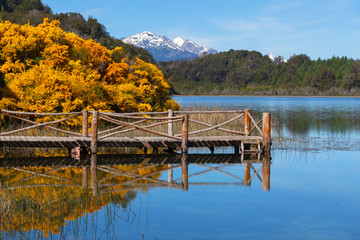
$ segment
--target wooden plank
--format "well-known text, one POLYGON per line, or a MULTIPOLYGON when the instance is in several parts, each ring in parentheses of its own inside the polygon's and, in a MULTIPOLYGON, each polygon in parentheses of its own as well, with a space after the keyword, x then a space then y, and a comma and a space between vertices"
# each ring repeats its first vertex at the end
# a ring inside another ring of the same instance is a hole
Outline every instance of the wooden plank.
MULTIPOLYGON (((82 147, 91 147, 91 142, 90 138, 76 137, 34 137, 26 136, 28 137, 20 136, 0 136, 1 146, 10 147, 25 147, 61 148, 71 148, 79 146, 82 147)), ((114 137, 101 140, 97 142, 97 147, 156 147, 179 148, 183 142, 179 140, 175 140, 163 137, 139 137, 135 138, 121 137, 116 138, 114 137)), ((187 143, 188 147, 236 147, 241 146, 241 143, 248 144, 260 144, 264 141, 262 137, 228 136, 230 137, 222 136, 213 136, 209 137, 189 137, 187 143)))
POLYGON ((19 129, 2 133, 0 133, 0 136, 4 135, 8 135, 20 132, 29 130, 31 129, 40 127, 62 122, 76 117, 79 115, 74 115, 76 116, 72 116, 62 119, 48 122, 35 125, 19 129))

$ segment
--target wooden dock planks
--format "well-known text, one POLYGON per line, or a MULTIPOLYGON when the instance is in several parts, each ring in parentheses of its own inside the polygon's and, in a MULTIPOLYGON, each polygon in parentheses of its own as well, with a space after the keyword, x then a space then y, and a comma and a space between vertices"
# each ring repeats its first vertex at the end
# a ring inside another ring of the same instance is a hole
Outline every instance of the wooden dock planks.
MULTIPOLYGON (((21 136, 0 136, 0 147, 6 147, 37 148, 70 148, 81 147, 85 148, 91 146, 91 139, 88 137, 43 137, 21 136)), ((177 148, 181 147, 181 140, 170 139, 165 137, 137 137, 133 138, 125 137, 116 137, 110 138, 110 137, 98 141, 98 147, 119 148, 126 148, 131 147, 140 148, 144 147, 153 148, 177 148)), ((248 144, 255 144, 262 143, 263 139, 262 137, 252 136, 210 136, 208 137, 189 137, 188 142, 188 147, 192 148, 211 147, 237 147, 241 146, 241 143, 248 144)))

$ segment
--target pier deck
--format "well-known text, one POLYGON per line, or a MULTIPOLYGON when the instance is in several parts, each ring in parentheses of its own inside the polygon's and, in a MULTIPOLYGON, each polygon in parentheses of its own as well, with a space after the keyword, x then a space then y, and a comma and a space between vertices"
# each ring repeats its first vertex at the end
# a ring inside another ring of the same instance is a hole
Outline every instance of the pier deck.
POLYGON ((53 114, 18 112, 1 110, 0 113, 5 116, 5 120, 9 121, 12 119, 23 121, 31 125, 22 128, 0 133, 0 147, 4 147, 11 148, 15 147, 28 148, 65 148, 69 149, 78 147, 89 150, 92 153, 97 153, 97 147, 118 148, 126 148, 130 147, 143 148, 151 148, 155 149, 162 148, 177 149, 187 154, 188 148, 196 148, 207 147, 213 152, 215 147, 235 147, 235 153, 247 151, 259 152, 264 151, 270 151, 270 113, 263 113, 263 117, 260 121, 256 122, 251 115, 251 110, 224 111, 198 111, 194 112, 178 111, 173 111, 153 113, 132 113, 128 114, 110 113, 103 113, 96 111, 89 111, 85 110, 81 112, 71 113, 63 113, 65 118, 57 119, 62 113, 53 114), (189 115, 194 114, 216 114, 225 115, 231 113, 233 118, 216 125, 190 118, 189 115), (48 128, 60 132, 59 136, 19 136, 19 132, 25 132, 39 127, 48 128), (82 132, 80 133, 59 128, 59 124, 78 117, 82 117, 83 125, 82 132), (118 135, 137 130, 144 133, 152 135, 151 137, 130 137, 118 135), (100 119, 114 125, 111 128, 98 132, 98 120, 100 119), (212 129, 225 133, 224 135, 196 136, 197 134, 205 132, 211 133, 212 129), (55 120, 43 123, 36 122, 36 117, 45 117, 51 117, 55 120), (166 125, 167 132, 162 132, 149 129, 161 125, 166 125), (180 133, 175 133, 173 124, 176 122, 181 122, 180 129, 180 133), (92 113, 91 130, 89 135, 88 123, 89 115, 92 113), (237 129, 224 127, 230 123, 233 123, 237 129), (241 120, 244 125, 240 126, 233 122, 241 120), (193 131, 189 131, 191 122, 193 131), (250 135, 257 131, 257 136, 250 135), (64 134, 71 137, 60 136, 64 134), (259 127, 262 121, 262 128, 259 127), (163 118, 163 114, 168 115, 163 118), (193 125, 198 125, 195 129, 193 125), (248 147, 252 145, 252 150, 248 147), (27 119, 26 116, 32 116, 27 119))
MULTIPOLYGON (((0 136, 0 147, 11 147, 34 148, 67 148, 84 147, 91 148, 91 139, 84 137, 55 137, 11 136, 0 136)), ((98 141, 97 146, 100 147, 135 147, 140 148, 145 147, 156 148, 180 148, 182 142, 181 140, 169 139, 165 137, 136 137, 132 138, 126 137, 114 137, 103 139, 98 141)), ((243 144, 247 145, 252 144, 262 144, 263 138, 256 136, 210 136, 206 137, 188 137, 188 147, 192 148, 201 147, 239 147, 243 144)))

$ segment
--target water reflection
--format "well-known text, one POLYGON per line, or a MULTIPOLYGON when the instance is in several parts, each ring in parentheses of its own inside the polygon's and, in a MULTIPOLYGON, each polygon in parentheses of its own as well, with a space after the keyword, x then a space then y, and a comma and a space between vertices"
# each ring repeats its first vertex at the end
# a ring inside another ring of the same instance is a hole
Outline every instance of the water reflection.
MULTIPOLYGON (((252 155, 216 154, 209 155, 204 154, 181 155, 93 155, 87 159, 77 160, 62 157, 44 158, 35 158, 1 159, 0 176, 1 200, 1 212, 0 227, 2 238, 33 238, 74 236, 77 226, 81 226, 90 231, 97 231, 96 223, 83 219, 96 218, 96 212, 102 208, 115 206, 120 208, 127 209, 132 200, 136 198, 138 191, 145 192, 152 188, 168 188, 191 191, 192 186, 213 186, 230 185, 250 187, 255 178, 260 180, 263 190, 270 190, 270 162, 268 157, 256 154, 252 155), (243 173, 230 171, 235 167, 244 167, 243 173), (212 173, 222 174, 219 177, 213 177, 212 173), (71 234, 69 231, 71 225, 71 234)), ((110 214, 108 218, 115 219, 121 217, 117 214, 110 214)))
POLYGON ((307 135, 314 136, 324 132, 328 135, 345 134, 358 134, 360 131, 360 116, 358 113, 360 110, 360 98, 349 97, 345 98, 319 97, 233 97, 220 96, 218 97, 204 96, 194 96, 196 97, 181 96, 173 98, 182 105, 184 109, 202 106, 202 108, 239 109, 251 108, 255 117, 262 117, 256 115, 266 111, 271 112, 272 120, 274 124, 278 123, 277 127, 282 131, 287 132, 292 135, 307 135))

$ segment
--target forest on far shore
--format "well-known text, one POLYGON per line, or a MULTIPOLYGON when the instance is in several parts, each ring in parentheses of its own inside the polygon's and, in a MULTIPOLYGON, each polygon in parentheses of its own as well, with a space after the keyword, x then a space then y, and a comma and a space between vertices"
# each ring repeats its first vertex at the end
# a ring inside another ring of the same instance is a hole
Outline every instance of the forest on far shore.
POLYGON ((29 24, 35 26, 43 23, 44 18, 51 20, 58 20, 62 23, 58 26, 67 32, 72 32, 84 39, 92 39, 108 49, 122 47, 122 56, 131 59, 139 58, 147 62, 157 65, 171 84, 171 93, 187 95, 302 95, 306 96, 317 95, 326 95, 349 96, 360 95, 360 60, 356 60, 345 57, 335 57, 328 59, 311 60, 306 54, 294 55, 286 63, 278 60, 274 62, 268 57, 256 51, 238 50, 231 50, 184 61, 156 62, 147 50, 124 43, 120 40, 110 36, 105 27, 94 18, 90 17, 86 19, 79 13, 67 13, 53 14, 51 8, 45 5, 39 0, 0 0, 0 19, 9 21, 18 24, 29 24))
POLYGON ((360 61, 343 57, 335 57, 324 60, 320 59, 312 60, 305 54, 297 55, 292 56, 287 62, 275 61, 274 63, 268 56, 264 56, 260 53, 256 51, 238 50, 231 50, 229 51, 208 55, 189 61, 178 61, 164 62, 158 63, 166 78, 170 79, 176 94, 193 95, 299 95, 307 96, 312 95, 360 95, 360 61))

